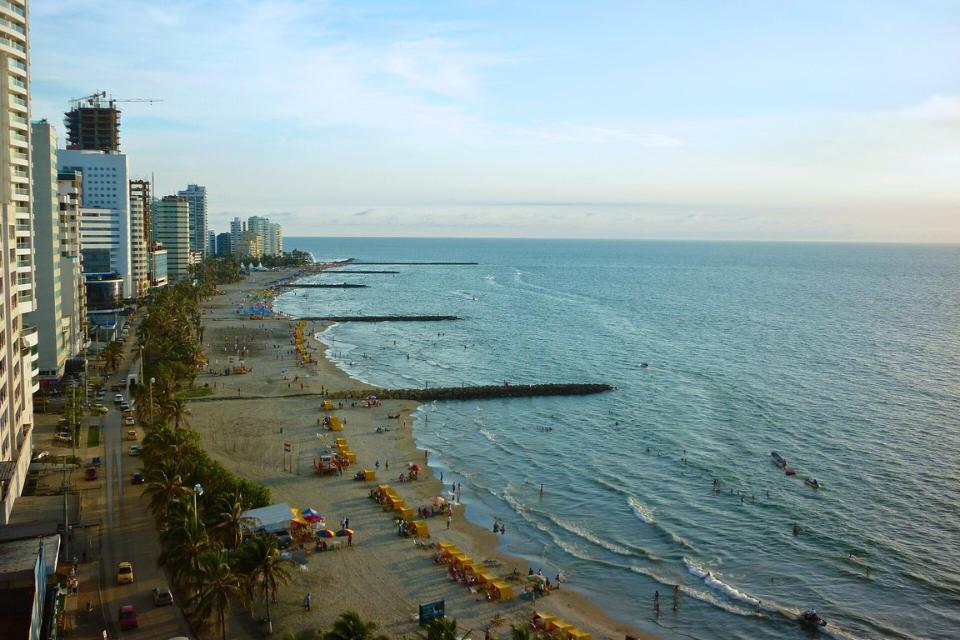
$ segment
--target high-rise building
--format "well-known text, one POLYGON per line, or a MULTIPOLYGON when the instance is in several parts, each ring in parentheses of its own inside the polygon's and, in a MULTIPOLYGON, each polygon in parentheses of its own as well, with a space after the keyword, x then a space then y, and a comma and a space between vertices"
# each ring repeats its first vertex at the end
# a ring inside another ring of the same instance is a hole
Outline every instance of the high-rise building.
POLYGON ((34 239, 34 260, 36 284, 35 295, 36 309, 26 316, 27 321, 38 328, 38 366, 41 380, 57 380, 64 374, 68 351, 71 318, 62 314, 61 239, 58 173, 55 169, 56 161, 57 135, 53 127, 45 119, 32 124, 32 132, 34 239))
POLYGON ((263 255, 262 250, 262 239, 260 235, 252 231, 245 231, 242 235, 239 241, 236 255, 242 260, 246 258, 251 259, 258 259, 263 255))
POLYGON ((235 217, 231 222, 230 226, 231 242, 231 255, 237 255, 240 238, 246 230, 246 225, 239 217, 235 217))
POLYGON ((216 232, 208 229, 207 234, 207 245, 205 253, 206 256, 213 256, 217 254, 216 247, 216 232))
POLYGON ((0 125, 4 134, 0 137, 0 214, 2 221, 0 270, 0 441, 0 525, 7 522, 15 500, 22 491, 31 457, 33 416, 32 393, 40 387, 34 374, 36 356, 33 352, 38 344, 37 327, 25 325, 23 315, 34 310, 33 243, 30 172, 31 168, 27 8, 24 0, 5 0, 0 7, 3 20, 0 32, 0 125))
POLYGON ((167 252, 162 243, 154 241, 149 248, 148 257, 149 262, 148 265, 150 276, 150 283, 152 287, 160 287, 168 285, 167 260, 167 252))
POLYGON ((150 182, 145 180, 129 180, 130 204, 130 236, 132 278, 136 297, 138 298, 146 294, 150 284, 148 269, 148 256, 150 213, 150 182))
POLYGON ((206 187, 194 184, 190 184, 185 190, 178 191, 177 195, 185 199, 189 204, 190 211, 189 215, 190 251, 204 253, 207 248, 207 194, 206 187))
POLYGON ((59 208, 60 212, 62 316, 69 318, 68 353, 70 357, 77 357, 88 344, 88 324, 85 286, 80 245, 80 228, 82 193, 82 174, 75 172, 59 172, 58 177, 59 208))
POLYGON ((151 224, 152 228, 153 240, 162 243, 167 252, 167 273, 169 280, 174 281, 188 276, 190 263, 189 205, 187 199, 177 196, 165 196, 161 199, 153 201, 151 224))
POLYGON ((94 95, 73 101, 71 110, 64 115, 68 138, 67 148, 73 150, 83 150, 119 153, 120 149, 119 129, 120 125, 120 112, 114 100, 107 100, 105 92, 99 92, 94 95))
POLYGON ((85 150, 60 149, 57 155, 59 171, 79 170, 82 174, 82 203, 84 210, 81 220, 81 248, 84 259, 84 269, 86 273, 103 273, 112 272, 118 274, 123 282, 123 296, 130 299, 136 296, 133 278, 131 242, 131 224, 128 167, 127 157, 121 153, 85 150), (108 231, 109 237, 102 235, 108 231))
POLYGON ((216 247, 215 254, 218 256, 224 256, 231 255, 232 234, 225 232, 216 235, 216 247))
POLYGON ((251 216, 248 220, 247 229, 261 236, 262 246, 262 255, 276 256, 282 254, 282 229, 280 225, 272 222, 267 218, 256 216, 251 216))

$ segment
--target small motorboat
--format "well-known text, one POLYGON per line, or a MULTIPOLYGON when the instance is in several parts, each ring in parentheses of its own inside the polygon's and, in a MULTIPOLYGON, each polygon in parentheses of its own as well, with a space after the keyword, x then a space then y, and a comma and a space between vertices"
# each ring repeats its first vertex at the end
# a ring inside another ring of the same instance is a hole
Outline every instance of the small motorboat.
POLYGON ((774 462, 777 466, 784 467, 787 465, 787 460, 783 457, 776 451, 772 451, 771 454, 774 462))
POLYGON ((815 478, 808 477, 804 479, 804 483, 808 486, 812 488, 817 489, 822 488, 822 483, 815 478))
POLYGON ((798 618, 801 624, 806 627, 813 629, 826 626, 828 622, 813 609, 808 609, 801 612, 798 618))
POLYGON ((786 470, 785 468, 785 475, 791 476, 795 476, 797 472, 796 471, 796 470, 791 468, 787 468, 786 470))

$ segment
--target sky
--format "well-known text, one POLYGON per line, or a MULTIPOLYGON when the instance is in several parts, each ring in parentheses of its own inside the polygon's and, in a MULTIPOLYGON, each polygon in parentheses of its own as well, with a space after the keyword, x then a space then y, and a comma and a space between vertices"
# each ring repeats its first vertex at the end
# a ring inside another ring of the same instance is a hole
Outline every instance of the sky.
POLYGON ((154 178, 161 196, 196 182, 208 187, 212 229, 224 232, 233 216, 265 215, 284 225, 284 235, 525 237, 960 242, 960 1, 808 0, 530 2, 522 0, 349 1, 297 0, 109 0, 30 0, 33 115, 60 124, 70 99, 104 90, 118 98, 158 98, 162 103, 122 102, 121 144, 135 175, 154 178))

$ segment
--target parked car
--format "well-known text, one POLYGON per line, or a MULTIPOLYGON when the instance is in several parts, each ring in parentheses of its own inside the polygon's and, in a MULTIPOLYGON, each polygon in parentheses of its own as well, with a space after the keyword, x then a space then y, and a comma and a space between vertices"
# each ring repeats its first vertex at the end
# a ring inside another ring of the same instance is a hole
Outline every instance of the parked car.
POLYGON ((131 416, 126 416, 128 417, 124 417, 124 425, 127 426, 135 426, 135 419, 131 416))
POLYGON ((143 473, 138 471, 133 473, 131 477, 132 483, 134 485, 140 485, 145 483, 145 478, 143 473))
POLYGON ((114 404, 120 404, 125 401, 124 400, 123 395, 120 393, 115 394, 115 395, 113 400, 114 404))
POLYGON ((155 606, 165 606, 173 604, 173 596, 169 589, 165 587, 157 587, 152 590, 152 595, 155 606))
POLYGON ((136 430, 131 429, 126 432, 126 439, 129 441, 136 441, 138 438, 136 430))
POLYGON ((122 562, 118 564, 116 580, 117 578, 117 584, 128 584, 134 582, 134 576, 132 563, 128 562, 122 562))
POLYGON ((138 628, 138 619, 135 607, 131 604, 120 606, 119 615, 119 625, 121 630, 125 630, 134 628, 138 628))
POLYGON ((33 462, 40 462, 45 458, 49 456, 49 451, 43 450, 35 452, 31 460, 33 462))
POLYGON ((105 414, 108 412, 108 408, 104 405, 103 404, 98 402, 98 403, 93 405, 93 409, 101 414, 105 414))
POLYGON ((86 469, 84 474, 85 480, 96 480, 98 476, 97 468, 95 466, 91 466, 86 469))
POLYGON ((129 448, 129 454, 132 456, 139 456, 141 452, 141 445, 137 444, 135 445, 131 445, 129 448))
POLYGON ((54 437, 54 441, 62 443, 72 443, 73 439, 71 436, 63 433, 57 433, 54 437))

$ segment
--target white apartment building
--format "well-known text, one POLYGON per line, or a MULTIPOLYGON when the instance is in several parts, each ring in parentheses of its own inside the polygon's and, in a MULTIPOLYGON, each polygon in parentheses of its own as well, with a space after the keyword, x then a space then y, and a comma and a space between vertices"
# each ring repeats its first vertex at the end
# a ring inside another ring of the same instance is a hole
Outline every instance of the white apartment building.
POLYGON ((58 173, 58 187, 60 218, 60 245, 61 293, 62 315, 70 319, 67 347, 69 357, 76 357, 86 348, 88 340, 86 297, 86 293, 80 248, 80 229, 82 182, 82 175, 78 172, 58 173))
POLYGON ((247 227, 247 231, 253 232, 261 237, 262 247, 262 255, 277 256, 283 253, 282 228, 279 224, 273 223, 267 218, 256 216, 251 216, 248 220, 247 227))
POLYGON ((81 219, 81 246, 85 273, 101 273, 111 271, 117 273, 123 281, 123 297, 132 298, 136 295, 133 276, 131 242, 132 237, 129 189, 128 164, 126 154, 88 150, 61 149, 57 151, 59 171, 75 169, 83 174, 82 206, 86 209, 109 212, 108 216, 84 214, 81 219), (112 235, 108 240, 102 237, 108 217, 111 221, 108 226, 112 235))
POLYGON ((0 138, 0 215, 2 221, 0 268, 0 525, 8 521, 14 502, 22 491, 31 457, 33 416, 32 394, 40 385, 35 373, 37 328, 24 325, 24 314, 34 311, 33 242, 30 172, 31 168, 29 87, 28 27, 26 2, 22 0, 4 0, 0 5, 0 126, 3 132, 0 138))
POLYGON ((201 258, 206 255, 207 247, 208 207, 206 186, 191 184, 184 190, 180 190, 176 195, 186 200, 189 205, 189 217, 190 251, 202 253, 201 258))
POLYGON ((246 225, 239 217, 235 217, 230 224, 230 228, 231 242, 230 247, 232 255, 237 255, 238 251, 239 242, 243 234, 246 230, 246 225))
POLYGON ((187 200, 178 196, 166 196, 159 200, 154 200, 151 219, 152 240, 161 243, 166 250, 166 271, 169 281, 173 282, 188 276, 191 259, 189 225, 189 205, 187 200))
POLYGON ((56 380, 63 376, 68 356, 71 318, 62 314, 61 234, 58 177, 56 166, 57 135, 55 129, 45 120, 32 123, 34 242, 35 249, 34 258, 36 285, 35 291, 36 309, 27 315, 27 321, 38 328, 38 366, 41 380, 56 380))

